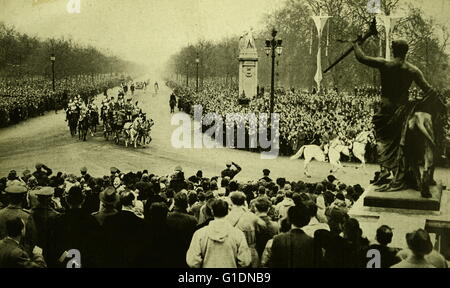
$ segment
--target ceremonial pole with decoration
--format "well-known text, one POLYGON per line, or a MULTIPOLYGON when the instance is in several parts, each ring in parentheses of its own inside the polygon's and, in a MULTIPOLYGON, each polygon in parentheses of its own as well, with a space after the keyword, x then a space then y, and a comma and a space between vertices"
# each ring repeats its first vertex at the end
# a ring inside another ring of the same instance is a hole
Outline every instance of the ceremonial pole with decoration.
POLYGON ((327 21, 332 16, 324 15, 321 15, 317 16, 312 16, 312 18, 314 22, 318 32, 318 42, 317 63, 317 68, 316 73, 314 79, 317 85, 317 93, 319 92, 321 88, 321 84, 323 77, 322 77, 321 56, 321 42, 323 29, 326 25, 327 21))
POLYGON ((385 59, 388 61, 392 60, 391 59, 391 40, 390 40, 393 30, 399 19, 401 19, 401 16, 381 15, 381 14, 377 16, 378 22, 382 22, 385 29, 385 43, 386 47, 385 54, 385 59))

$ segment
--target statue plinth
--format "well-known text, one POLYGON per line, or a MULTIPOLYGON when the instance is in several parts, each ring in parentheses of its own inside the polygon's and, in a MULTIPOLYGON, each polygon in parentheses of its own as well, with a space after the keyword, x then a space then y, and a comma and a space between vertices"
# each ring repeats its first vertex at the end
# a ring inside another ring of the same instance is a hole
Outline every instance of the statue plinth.
POLYGON ((442 186, 437 185, 435 186, 431 186, 430 189, 432 196, 431 198, 422 198, 419 191, 411 190, 404 190, 396 192, 376 192, 371 186, 364 199, 364 206, 369 207, 394 208, 401 209, 423 210, 432 211, 439 211, 440 209, 442 192, 442 186))
POLYGON ((450 257, 450 190, 443 190, 442 184, 430 187, 433 198, 422 198, 419 191, 410 190, 395 192, 374 192, 375 186, 369 186, 349 211, 350 217, 357 219, 360 223, 361 228, 370 241, 375 241, 375 235, 376 229, 382 225, 387 225, 394 228, 394 235, 396 239, 392 244, 401 248, 406 248, 405 233, 421 228, 433 234, 435 247, 446 257, 450 257))
POLYGON ((258 56, 255 41, 251 32, 249 32, 240 37, 239 44, 239 58, 238 56, 239 63, 239 98, 244 98, 251 99, 257 95, 257 84, 258 56))

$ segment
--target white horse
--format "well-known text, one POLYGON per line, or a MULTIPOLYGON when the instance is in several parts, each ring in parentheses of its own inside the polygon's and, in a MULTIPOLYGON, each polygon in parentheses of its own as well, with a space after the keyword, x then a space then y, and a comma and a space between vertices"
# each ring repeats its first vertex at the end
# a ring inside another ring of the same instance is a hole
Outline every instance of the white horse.
POLYGON ((362 168, 367 173, 366 166, 365 156, 366 152, 366 145, 371 141, 369 140, 374 138, 373 137, 372 133, 368 131, 363 131, 356 136, 351 146, 352 152, 353 154, 357 159, 361 161, 361 164, 359 168, 362 168))
POLYGON ((308 172, 309 163, 314 159, 321 162, 325 162, 326 160, 326 153, 322 150, 320 146, 316 145, 305 145, 300 148, 298 152, 289 159, 293 160, 298 159, 304 155, 305 160, 304 165, 304 174, 309 178, 311 177, 308 172))
POLYGON ((150 137, 151 128, 153 127, 154 123, 155 122, 151 119, 148 119, 144 121, 143 120, 142 124, 138 138, 142 145, 148 145, 152 140, 151 135, 150 137))
POLYGON ((299 159, 303 154, 305 159, 304 166, 304 173, 308 178, 312 177, 309 174, 308 169, 310 162, 314 159, 321 162, 326 162, 326 155, 328 155, 329 162, 332 166, 331 173, 333 173, 337 171, 343 167, 340 161, 340 157, 341 153, 348 156, 350 153, 348 146, 343 145, 339 140, 337 141, 333 141, 329 144, 324 145, 324 151, 320 146, 316 145, 305 145, 301 147, 297 153, 290 158, 292 160, 299 159))
MULTIPOLYGON (((334 171, 333 168, 329 172, 334 173, 343 168, 343 167, 340 161, 341 154, 343 154, 349 157, 350 157, 350 153, 349 146, 343 144, 343 142, 337 138, 333 140, 329 143, 328 150, 328 156, 330 164, 334 167, 334 171)), ((325 146, 325 151, 327 150, 327 146, 325 146)))
POLYGON ((137 141, 139 133, 139 131, 141 128, 143 122, 142 118, 138 116, 133 122, 128 122, 124 124, 124 128, 123 128, 125 136, 125 145, 127 148, 129 142, 134 144, 134 148, 137 148, 137 141))

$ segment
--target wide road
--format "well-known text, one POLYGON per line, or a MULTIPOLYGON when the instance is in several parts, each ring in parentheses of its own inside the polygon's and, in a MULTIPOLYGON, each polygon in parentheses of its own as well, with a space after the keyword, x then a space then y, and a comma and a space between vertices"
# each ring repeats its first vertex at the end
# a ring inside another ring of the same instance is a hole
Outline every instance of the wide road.
MULTIPOLYGON (((310 182, 320 181, 326 177, 330 169, 329 164, 316 162, 311 163, 310 172, 314 177, 307 179, 303 174, 303 160, 291 160, 286 157, 279 157, 273 160, 264 160, 260 158, 260 154, 226 148, 214 149, 174 148, 171 143, 172 132, 179 126, 172 126, 168 102, 171 91, 158 79, 160 87, 159 94, 154 94, 153 85, 149 85, 147 91, 137 90, 134 97, 134 101, 139 101, 139 105, 155 122, 152 132, 153 141, 145 148, 124 147, 123 143, 117 145, 110 141, 105 140, 99 131, 94 138, 89 135, 86 142, 79 141, 77 137, 71 138, 66 122, 64 111, 50 112, 43 116, 32 119, 7 128, 0 129, 0 177, 6 176, 10 170, 14 169, 20 173, 27 168, 34 172, 35 162, 42 162, 57 172, 74 173, 78 175, 80 167, 86 166, 90 174, 97 177, 109 174, 109 168, 114 165, 122 171, 136 171, 147 169, 152 173, 159 175, 171 174, 175 166, 180 165, 184 169, 186 177, 192 175, 198 170, 202 170, 206 177, 220 175, 220 171, 224 169, 226 161, 233 161, 242 166, 243 171, 235 178, 242 181, 258 179, 262 176, 262 169, 267 168, 272 171, 270 176, 274 179, 278 177, 285 177, 291 180, 302 180, 310 182)), ((368 175, 356 168, 357 164, 346 164, 344 170, 336 173, 337 178, 349 184, 355 184, 368 185, 370 179, 377 168, 376 165, 367 165, 368 175)), ((436 179, 440 180, 449 187, 450 181, 450 174, 448 169, 438 169, 436 179)), ((109 95, 117 95, 117 88, 109 91, 109 95)), ((96 101, 100 101, 103 96, 99 95, 96 101)))

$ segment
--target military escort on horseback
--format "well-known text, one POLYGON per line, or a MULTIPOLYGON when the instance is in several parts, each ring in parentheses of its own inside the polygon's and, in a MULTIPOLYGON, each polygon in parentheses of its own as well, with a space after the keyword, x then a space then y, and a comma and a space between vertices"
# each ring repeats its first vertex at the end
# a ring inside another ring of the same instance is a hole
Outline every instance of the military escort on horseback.
POLYGON ((151 141, 150 132, 154 123, 152 119, 148 119, 146 115, 138 105, 138 100, 134 104, 131 98, 124 100, 126 92, 120 88, 117 98, 113 97, 109 97, 105 94, 100 107, 100 114, 98 107, 92 102, 87 105, 82 101, 79 95, 70 100, 66 109, 66 120, 69 126, 72 137, 78 133, 80 140, 86 141, 86 137, 89 131, 92 137, 97 131, 97 127, 100 118, 103 124, 103 134, 106 140, 113 139, 117 145, 122 139, 127 147, 130 142, 134 145, 135 149, 139 145, 148 145, 151 141))

